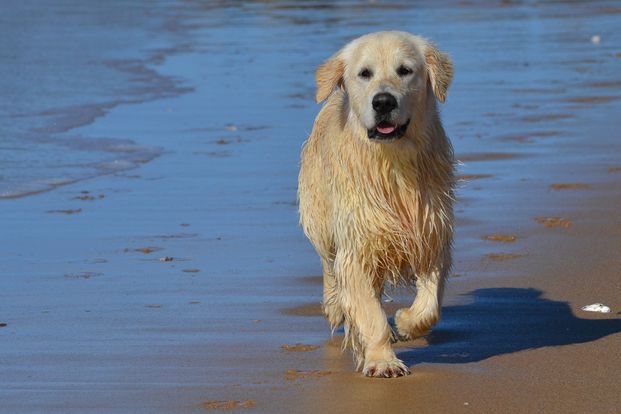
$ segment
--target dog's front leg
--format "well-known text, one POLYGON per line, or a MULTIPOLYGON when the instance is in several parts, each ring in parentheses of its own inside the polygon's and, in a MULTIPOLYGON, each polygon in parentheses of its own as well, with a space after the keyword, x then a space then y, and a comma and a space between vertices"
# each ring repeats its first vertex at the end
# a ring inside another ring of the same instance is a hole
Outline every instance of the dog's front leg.
POLYGON ((355 255, 340 253, 336 256, 335 267, 335 274, 339 288, 339 297, 345 317, 346 342, 350 343, 359 367, 362 366, 363 373, 367 376, 388 378, 401 376, 409 374, 409 370, 402 361, 397 358, 391 346, 391 331, 385 314, 381 306, 379 289, 374 287, 373 274, 355 255))
POLYGON ((426 335, 434 324, 439 320, 444 287, 448 266, 442 268, 433 270, 427 274, 417 275, 416 286, 417 290, 416 297, 411 307, 398 310, 395 315, 395 322, 399 339, 406 340, 411 340, 426 335))

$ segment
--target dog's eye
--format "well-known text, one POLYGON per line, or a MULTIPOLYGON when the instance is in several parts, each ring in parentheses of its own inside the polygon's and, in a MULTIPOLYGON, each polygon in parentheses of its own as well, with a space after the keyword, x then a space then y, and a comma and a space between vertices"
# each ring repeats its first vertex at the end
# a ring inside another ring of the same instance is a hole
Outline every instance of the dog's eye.
POLYGON ((369 79, 371 78, 373 74, 369 69, 365 68, 359 72, 358 76, 364 79, 369 79))
POLYGON ((402 77, 409 75, 413 73, 413 70, 406 66, 402 65, 398 68, 397 69, 397 74, 402 77))

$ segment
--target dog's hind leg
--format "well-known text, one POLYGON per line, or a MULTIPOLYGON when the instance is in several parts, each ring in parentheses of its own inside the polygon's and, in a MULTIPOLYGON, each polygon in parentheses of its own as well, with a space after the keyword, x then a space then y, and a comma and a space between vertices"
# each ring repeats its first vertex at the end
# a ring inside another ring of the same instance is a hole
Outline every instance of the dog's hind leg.
POLYGON ((322 305, 323 311, 330 325, 333 330, 343 324, 344 317, 338 293, 334 271, 334 263, 331 259, 321 259, 323 270, 323 301, 322 305))
POLYGON ((426 335, 434 324, 439 320, 443 293, 447 270, 435 270, 427 274, 418 276, 416 282, 417 293, 414 301, 410 308, 399 309, 395 315, 395 323, 400 340, 408 340, 417 338, 426 335))
POLYGON ((365 271, 359 261, 355 257, 338 253, 335 262, 335 274, 339 289, 338 293, 344 313, 346 338, 345 343, 351 344, 358 366, 362 366, 363 373, 367 376, 388 378, 401 376, 409 374, 408 369, 403 362, 396 357, 391 345, 391 331, 380 301, 380 290, 374 285, 372 275, 365 271))

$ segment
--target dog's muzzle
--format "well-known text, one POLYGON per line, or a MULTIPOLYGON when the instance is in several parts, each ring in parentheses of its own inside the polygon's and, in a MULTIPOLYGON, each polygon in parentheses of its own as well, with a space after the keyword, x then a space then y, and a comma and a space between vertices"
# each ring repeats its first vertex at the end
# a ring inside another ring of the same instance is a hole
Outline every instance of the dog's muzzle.
POLYGON ((404 135, 409 123, 409 120, 404 124, 400 126, 390 121, 390 115, 398 106, 397 100, 391 93, 383 92, 375 95, 372 100, 372 106, 376 115, 377 123, 374 128, 368 129, 368 138, 375 140, 394 140, 399 138, 404 135))

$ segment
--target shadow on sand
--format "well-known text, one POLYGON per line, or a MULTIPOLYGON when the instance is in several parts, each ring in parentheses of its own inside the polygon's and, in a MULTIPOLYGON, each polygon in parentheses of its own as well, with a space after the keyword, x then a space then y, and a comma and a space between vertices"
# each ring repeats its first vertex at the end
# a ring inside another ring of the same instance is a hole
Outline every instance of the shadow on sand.
POLYGON ((551 346, 567 345, 593 341, 611 334, 621 332, 621 319, 612 315, 607 319, 581 319, 574 316, 568 303, 549 300, 541 297, 542 292, 535 289, 513 288, 477 289, 467 295, 472 298, 472 302, 465 305, 444 307, 441 322, 428 337, 429 346, 425 348, 411 349, 398 353, 398 357, 409 365, 421 363, 464 363, 480 361, 491 357, 523 350, 551 346))

